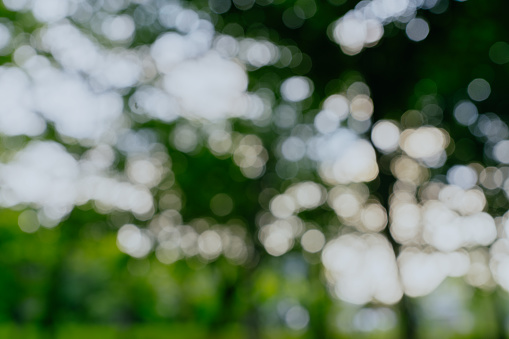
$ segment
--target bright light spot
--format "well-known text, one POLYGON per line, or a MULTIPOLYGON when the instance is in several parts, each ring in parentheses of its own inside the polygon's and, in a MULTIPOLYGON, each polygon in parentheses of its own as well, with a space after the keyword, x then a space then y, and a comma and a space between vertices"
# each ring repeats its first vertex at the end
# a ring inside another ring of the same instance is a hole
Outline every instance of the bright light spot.
POLYGON ((72 25, 68 23, 64 22, 52 25, 42 31, 42 42, 45 48, 51 51, 54 58, 66 69, 79 72, 83 72, 92 74, 98 72, 98 68, 102 68, 103 64, 103 56, 99 47, 89 37, 72 25))
POLYGON ((290 216, 295 212, 296 208, 295 200, 290 196, 285 194, 281 194, 273 198, 270 203, 270 209, 273 215, 277 217, 282 219, 286 218, 290 216))
POLYGON ((34 0, 32 6, 32 11, 36 19, 41 22, 46 22, 48 23, 57 21, 62 19, 66 17, 68 13, 69 5, 68 0, 34 0))
POLYGON ((405 29, 406 33, 409 38, 410 39, 417 42, 420 41, 424 40, 428 35, 430 30, 427 21, 421 18, 413 18, 407 25, 405 29))
POLYGON ((225 257, 229 259, 235 264, 241 264, 245 262, 248 257, 248 251, 245 242, 241 236, 233 235, 235 234, 230 234, 227 242, 224 243, 225 248, 223 248, 223 252, 225 257))
POLYGON ((455 277, 459 277, 465 275, 468 271, 470 267, 470 259, 467 251, 461 250, 456 252, 444 253, 442 255, 445 260, 441 262, 441 268, 445 268, 446 271, 448 271, 448 276, 455 277))
POLYGON ((332 111, 322 110, 315 117, 314 123, 315 127, 320 133, 325 134, 333 132, 339 127, 340 121, 339 116, 332 111))
POLYGON ((300 76, 295 76, 285 80, 281 86, 281 94, 285 100, 292 102, 298 102, 303 100, 307 98, 312 95, 313 91, 313 84, 308 78, 300 76))
POLYGON ((354 55, 358 53, 366 46, 375 45, 381 38, 384 32, 383 27, 379 21, 375 20, 360 18, 353 12, 349 12, 343 17, 338 20, 334 25, 333 35, 335 42, 339 44, 344 53, 350 55, 354 55))
MULTIPOLYGON (((465 279, 469 284, 475 287, 493 287, 493 282, 492 271, 490 271, 490 267, 488 265, 489 260, 487 250, 483 248, 479 248, 470 252, 470 260, 471 264, 467 274, 466 273, 465 279)), ((496 271, 495 267, 493 267, 493 271, 496 271)))
POLYGON ((361 215, 361 220, 365 228, 369 231, 374 232, 378 232, 384 229, 387 224, 387 215, 386 211, 384 207, 377 203, 370 203, 365 206, 362 210, 361 215))
POLYGON ((310 230, 309 230, 305 233, 303 235, 301 239, 301 244, 304 250, 311 253, 315 253, 320 251, 324 246, 326 241, 325 237, 321 231, 314 229, 310 230))
POLYGON ((199 139, 198 138, 197 131, 192 127, 188 125, 178 125, 172 135, 172 140, 174 145, 179 151, 187 153, 194 151, 198 144, 199 139))
POLYGON ((482 136, 488 138, 492 142, 497 142, 501 140, 509 137, 509 129, 506 123, 501 120, 499 116, 493 113, 487 113, 479 116, 478 120, 477 125, 473 131, 476 136, 482 136))
POLYGON ((61 219, 67 215, 75 204, 83 204, 90 200, 94 200, 99 211, 107 214, 114 208, 131 211, 138 217, 142 217, 151 211, 153 207, 152 196, 146 187, 132 185, 126 182, 122 183, 110 178, 103 177, 99 171, 107 169, 111 161, 98 159, 91 153, 87 152, 81 162, 76 161, 61 145, 53 142, 33 142, 24 149, 16 154, 15 158, 10 163, 0 166, 0 178, 4 183, 0 191, 0 204, 4 206, 13 206, 19 204, 34 204, 40 208, 40 221, 44 224, 42 219, 47 220, 53 220, 53 227, 61 219))
POLYGON ((170 28, 175 28, 176 23, 176 19, 182 10, 183 10, 181 6, 177 3, 170 3, 161 7, 159 11, 159 21, 163 27, 170 28))
POLYGON ((265 248, 268 253, 273 256, 281 256, 290 250, 293 246, 295 236, 299 234, 302 226, 298 223, 292 222, 292 219, 288 219, 284 220, 278 220, 273 223, 265 225, 260 229, 259 237, 265 248))
POLYGON ((319 162, 319 174, 325 181, 332 184, 368 181, 375 179, 378 174, 378 168, 375 151, 369 142, 358 138, 351 130, 340 128, 335 132, 330 134, 313 137, 308 142, 308 157, 319 162))
POLYGON ((221 155, 230 152, 232 145, 232 141, 231 134, 222 130, 215 130, 210 133, 208 140, 208 145, 211 152, 217 155, 221 155))
POLYGON ((491 259, 489 264, 495 280, 499 284, 507 291, 509 291, 509 239, 499 239, 492 245, 491 250, 491 259))
POLYGON ((230 58, 236 56, 239 51, 239 45, 238 41, 234 38, 230 36, 226 35, 220 35, 215 39, 214 44, 214 49, 219 52, 222 56, 226 58, 230 58))
POLYGON ((53 121, 58 132, 64 135, 80 139, 98 140, 107 134, 111 133, 111 126, 122 114, 123 103, 120 95, 112 92, 97 94, 93 93, 81 79, 54 69, 48 69, 35 77, 35 87, 34 100, 39 113, 48 120, 53 121))
POLYGON ((54 142, 33 142, 24 149, 17 153, 13 161, 6 165, 0 165, 0 177, 3 183, 0 192, 0 204, 4 206, 12 206, 23 203, 27 204, 31 203, 42 207, 53 214, 59 220, 70 212, 77 194, 75 182, 78 178, 79 170, 77 161, 65 151, 64 147, 54 142))
POLYGON ((349 218, 354 216, 359 213, 364 202, 364 197, 360 194, 354 190, 345 188, 341 186, 337 186, 329 192, 328 202, 329 206, 333 208, 337 215, 343 218, 349 218))
POLYGON ((497 232, 494 220, 489 214, 482 212, 464 216, 460 216, 442 203, 437 201, 429 201, 424 204, 423 211, 423 219, 424 223, 423 236, 425 241, 439 250, 447 252, 456 250, 464 246, 488 245, 496 239, 497 232))
POLYGON ((150 251, 152 247, 152 239, 147 231, 139 228, 134 225, 130 224, 126 224, 119 229, 117 236, 117 245, 121 251, 133 257, 140 258, 145 257, 150 251))
POLYGON ((183 109, 183 115, 192 118, 203 118, 209 120, 214 120, 237 116, 242 116, 245 110, 239 110, 239 104, 243 104, 246 99, 243 95, 247 87, 247 76, 242 67, 235 62, 223 59, 215 52, 210 52, 201 58, 182 62, 167 74, 164 80, 165 89, 179 100, 183 109))
POLYGON ((461 201, 461 206, 455 208, 463 215, 468 215, 478 213, 483 211, 486 205, 486 197, 482 191, 478 189, 473 189, 465 192, 458 200, 459 205, 461 201))
POLYGON ((398 258, 398 262, 400 270, 401 280, 406 294, 412 297, 417 297, 427 295, 437 288, 447 276, 448 272, 440 267, 444 258, 440 253, 429 253, 421 252, 415 248, 405 248, 398 258))
POLYGON ((0 49, 2 49, 8 45, 11 39, 11 35, 10 31, 5 25, 0 23, 0 49))
POLYGON ((415 130, 409 128, 401 133, 400 144, 403 150, 410 156, 414 158, 430 158, 439 155, 444 150, 447 145, 448 141, 444 131, 434 127, 421 127, 415 130))
POLYGON ((322 204, 325 200, 323 196, 323 187, 313 182, 308 181, 296 184, 287 189, 286 193, 294 198, 294 200, 300 208, 310 209, 315 208, 322 204))
POLYGON ((353 118, 359 121, 365 121, 371 118, 374 108, 373 102, 372 102, 371 98, 365 95, 358 95, 352 99, 350 106, 350 111, 353 118))
POLYGON ((93 76, 97 82, 96 86, 104 86, 104 89, 112 87, 115 88, 121 88, 130 87, 136 85, 141 75, 142 70, 140 62, 135 54, 127 52, 123 52, 117 53, 113 52, 108 54, 105 58, 101 60, 101 65, 93 72, 93 76))
POLYGON ((427 181, 429 182, 425 183, 420 191, 420 198, 422 202, 424 202, 428 200, 437 200, 440 192, 444 185, 443 183, 435 181, 427 181))
POLYGON ((352 16, 345 16, 339 20, 336 24, 334 28, 334 38, 336 42, 343 48, 346 53, 351 55, 359 53, 363 49, 365 41, 367 37, 367 29, 364 21, 358 19, 352 16))
POLYGON ((26 135, 33 136, 41 134, 45 130, 46 126, 45 122, 39 115, 34 112, 34 105, 30 90, 31 83, 25 73, 16 68, 8 68, 0 67, 0 101, 3 103, 0 106, 0 132, 9 135, 26 135))
POLYGON ((308 325, 310 317, 309 318, 309 313, 303 306, 297 305, 290 308, 286 313, 285 317, 285 321, 289 328, 295 330, 299 330, 303 329, 308 325))
POLYGON ((338 117, 341 122, 346 119, 348 115, 349 111, 349 107, 350 105, 348 99, 341 95, 337 94, 328 97, 323 104, 323 109, 327 111, 334 112, 338 117))
POLYGON ((467 91, 470 98, 475 101, 483 101, 487 99, 491 93, 491 88, 489 84, 486 80, 479 78, 472 80, 468 86, 467 91))
POLYGON ((189 33, 199 25, 200 19, 198 13, 192 10, 188 9, 183 9, 177 15, 175 19, 175 27, 182 33, 189 33))
POLYGON ((268 41, 258 41, 251 39, 243 39, 240 44, 240 50, 239 57, 244 61, 257 68, 272 64, 276 62, 279 56, 278 48, 272 43, 268 41))
POLYGON ((405 243, 417 240, 421 230, 421 208, 417 204, 411 203, 398 203, 391 207, 390 217, 391 217, 390 231, 395 240, 401 243, 405 243))
POLYGON ((149 159, 140 158, 138 159, 128 159, 127 163, 126 170, 128 176, 133 182, 144 185, 148 187, 154 187, 161 181, 163 172, 161 164, 155 159, 149 159))
POLYGON ((141 114, 146 114, 152 117, 166 122, 170 122, 178 118, 180 112, 178 103, 165 92, 155 87, 144 87, 138 88, 134 94, 131 97, 129 101, 129 106, 134 113, 141 114))
POLYGON ((426 168, 422 166, 416 161, 406 156, 395 157, 391 162, 391 170, 395 177, 402 181, 406 183, 410 183, 414 185, 418 185, 424 182, 428 177, 428 172, 426 168))
POLYGON ((479 179, 481 185, 488 189, 496 189, 498 188, 502 185, 504 178, 503 174, 501 170, 495 167, 487 167, 480 172, 479 179))
POLYGON ((365 21, 366 29, 365 47, 370 47, 376 45, 381 38, 382 38, 384 31, 383 25, 377 20, 369 20, 369 19, 365 21))
POLYGON ((397 150, 399 146, 400 130, 393 122, 385 120, 381 120, 376 123, 372 129, 371 139, 375 147, 376 147, 381 151, 385 153, 389 153, 397 150))
POLYGON ((151 216, 151 212, 153 209, 153 199, 151 194, 147 187, 143 186, 136 186, 126 183, 119 182, 115 180, 94 175, 83 178, 78 185, 80 195, 77 200, 77 204, 83 204, 90 200, 94 200, 99 212, 104 213, 110 213, 115 208, 127 211, 132 211, 138 217, 144 219, 151 216))
POLYGON ((183 61, 188 57, 192 55, 195 47, 187 41, 184 37, 176 33, 172 32, 159 36, 155 42, 151 46, 151 55, 156 63, 158 69, 163 73, 168 73, 179 63, 183 61))
POLYGON ((3 2, 6 8, 13 11, 18 11, 24 9, 28 5, 29 1, 30 0, 3 0, 3 2))
POLYGON ((248 63, 253 66, 257 68, 268 65, 274 62, 278 51, 275 45, 267 41, 257 41, 250 39, 243 39, 240 44, 240 57, 248 63))
POLYGON ((222 250, 223 245, 222 244, 220 235, 215 231, 211 230, 207 230, 201 234, 198 238, 198 247, 201 255, 205 258, 209 260, 213 260, 219 256, 222 250))
POLYGON ((116 147, 121 151, 125 153, 138 155, 143 153, 147 154, 151 152, 151 151, 155 145, 156 136, 153 130, 145 129, 136 131, 134 130, 126 130, 121 134, 119 139, 116 144, 116 147))
POLYGON ((459 123, 465 126, 469 126, 473 124, 477 119, 478 115, 478 111, 476 105, 469 101, 465 100, 459 102, 454 109, 454 116, 459 123))
POLYGON ((493 150, 493 154, 496 160, 500 162, 505 164, 509 164, 509 140, 503 140, 498 142, 495 146, 493 150))
POLYGON ((469 215, 477 213, 482 212, 486 204, 486 197, 480 189, 473 189, 465 191, 458 186, 454 185, 448 185, 443 187, 440 191, 438 196, 439 200, 443 202, 450 208, 457 211, 463 215, 469 215))
POLYGON ((344 301, 356 304, 364 304, 374 300, 387 304, 397 303, 402 298, 402 292, 398 277, 398 273, 394 253, 386 238, 378 234, 366 235, 348 234, 331 241, 326 245, 322 253, 322 261, 327 271, 327 278, 337 296, 344 301))
POLYGON ((37 214, 35 211, 29 210, 25 210, 19 215, 18 220, 18 224, 20 228, 23 232, 29 233, 33 233, 37 231, 39 229, 40 225, 37 214))
POLYGON ((297 161, 303 158, 306 153, 306 145, 302 139, 295 137, 290 137, 282 143, 281 150, 282 154, 284 158, 290 161, 297 161))
POLYGON ((134 21, 131 16, 127 15, 120 15, 118 16, 107 17, 104 21, 102 25, 102 30, 105 36, 109 39, 113 41, 125 41, 131 38, 135 30, 135 25, 134 21))
POLYGON ((417 41, 423 40, 429 34, 429 26, 426 21, 420 18, 414 18, 416 13, 419 8, 429 9, 434 7, 437 2, 436 0, 427 1, 421 0, 416 1, 404 0, 372 0, 370 1, 360 2, 355 8, 349 11, 342 17, 332 24, 332 39, 339 44, 344 53, 351 55, 357 54, 365 47, 370 47, 376 45, 378 41, 382 38, 384 31, 382 26, 394 22, 401 24, 410 21, 406 27, 406 32, 410 39, 417 41))
POLYGON ((165 243, 162 243, 156 248, 155 253, 156 256, 159 261, 164 264, 169 265, 173 263, 181 258, 181 254, 178 248, 168 247, 167 247, 165 243))
POLYGON ((182 226, 180 231, 181 233, 180 246, 183 253, 188 256, 192 256, 197 255, 199 251, 197 243, 198 235, 194 229, 190 226, 182 226))
POLYGON ((464 189, 468 189, 474 186, 477 182, 477 173, 472 167, 460 165, 456 165, 449 169, 447 173, 447 179, 450 184, 456 185, 464 189))
POLYGON ((259 137, 252 135, 248 135, 242 138, 233 153, 233 160, 240 168, 243 175, 249 178, 255 178, 260 176, 265 171, 265 163, 267 162, 268 158, 267 152, 263 146, 259 137))

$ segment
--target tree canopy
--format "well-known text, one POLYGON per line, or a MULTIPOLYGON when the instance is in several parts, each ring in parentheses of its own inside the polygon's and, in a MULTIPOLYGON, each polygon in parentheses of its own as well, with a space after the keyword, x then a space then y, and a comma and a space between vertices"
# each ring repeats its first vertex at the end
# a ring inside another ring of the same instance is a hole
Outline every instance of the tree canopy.
POLYGON ((429 0, 195 0, 3 0, 0 9, 0 216, 0 332, 7 337, 41 338, 121 337, 258 338, 505 338, 509 283, 508 197, 509 193, 509 129, 505 118, 509 51, 504 2, 429 0))

